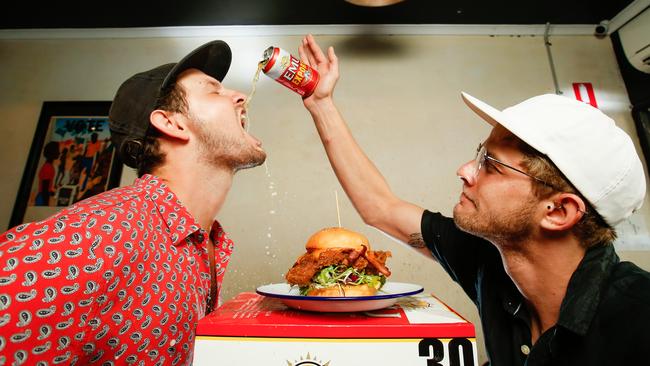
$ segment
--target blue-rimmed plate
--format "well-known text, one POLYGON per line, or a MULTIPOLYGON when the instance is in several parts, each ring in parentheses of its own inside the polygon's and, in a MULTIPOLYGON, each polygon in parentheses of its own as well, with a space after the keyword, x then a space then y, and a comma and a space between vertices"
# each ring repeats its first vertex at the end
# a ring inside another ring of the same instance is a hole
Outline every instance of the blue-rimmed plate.
POLYGON ((298 287, 283 283, 263 285, 257 288, 256 292, 261 295, 279 299, 287 306, 295 309, 319 312, 351 312, 376 310, 392 306, 399 298, 414 295, 423 292, 423 287, 418 285, 406 283, 392 282, 387 282, 377 294, 373 296, 339 297, 329 297, 307 296, 300 295, 298 287))

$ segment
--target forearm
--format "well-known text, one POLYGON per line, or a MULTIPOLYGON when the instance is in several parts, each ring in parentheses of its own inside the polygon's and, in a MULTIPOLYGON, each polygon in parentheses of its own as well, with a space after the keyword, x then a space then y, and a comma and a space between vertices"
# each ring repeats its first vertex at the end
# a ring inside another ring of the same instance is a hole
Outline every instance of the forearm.
MULTIPOLYGON (((413 235, 419 235, 423 208, 402 200, 394 195, 383 176, 358 145, 332 99, 333 91, 338 78, 338 60, 332 47, 328 48, 326 57, 312 36, 308 35, 298 49, 302 60, 306 60, 312 66, 316 66, 322 78, 312 96, 304 99, 304 104, 312 116, 330 162, 337 177, 354 206, 366 223, 405 243, 410 243, 413 235)), ((423 250, 413 245, 415 249, 423 250)))
POLYGON ((327 98, 313 103, 308 107, 326 151, 329 160, 338 179, 358 212, 366 223, 376 226, 382 215, 390 204, 396 199, 385 179, 374 165, 360 148, 331 98, 327 98))

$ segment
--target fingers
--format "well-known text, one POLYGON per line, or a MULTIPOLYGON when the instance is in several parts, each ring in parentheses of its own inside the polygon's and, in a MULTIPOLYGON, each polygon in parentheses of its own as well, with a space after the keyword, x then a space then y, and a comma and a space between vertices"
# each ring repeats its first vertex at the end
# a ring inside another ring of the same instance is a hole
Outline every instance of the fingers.
POLYGON ((338 59, 336 55, 335 54, 334 49, 331 45, 328 49, 328 58, 331 65, 334 69, 338 70, 338 59))
POLYGON ((317 63, 312 55, 312 52, 308 44, 307 37, 303 38, 302 42, 298 49, 299 55, 301 61, 310 66, 315 67, 317 63))
POLYGON ((308 46, 311 51, 313 57, 313 61, 316 61, 316 63, 319 63, 327 61, 327 60, 321 49, 314 39, 312 35, 308 34, 306 38, 308 46))
POLYGON ((311 66, 311 64, 308 58, 306 48, 301 44, 298 49, 299 57, 301 60, 301 61, 310 66, 311 66))
POLYGON ((300 59, 310 66, 314 67, 321 63, 329 62, 333 67, 338 68, 338 59, 334 51, 334 48, 330 46, 327 50, 327 58, 311 34, 309 34, 303 38, 301 44, 298 49, 300 59))
POLYGON ((304 48, 309 52, 306 52, 309 62, 311 66, 316 66, 317 64, 317 62, 313 54, 313 52, 309 44, 309 42, 307 37, 306 36, 303 40, 303 48, 304 48))

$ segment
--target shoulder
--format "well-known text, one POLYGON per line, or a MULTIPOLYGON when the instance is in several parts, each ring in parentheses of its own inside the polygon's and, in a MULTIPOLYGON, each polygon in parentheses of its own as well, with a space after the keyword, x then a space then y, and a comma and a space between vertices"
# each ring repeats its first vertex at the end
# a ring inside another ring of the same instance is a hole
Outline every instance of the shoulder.
POLYGON ((127 186, 102 193, 65 208, 58 213, 43 220, 22 224, 15 227, 0 235, 0 248, 9 246, 17 249, 26 245, 35 250, 45 243, 54 244, 66 241, 74 247, 82 242, 95 240, 99 236, 103 236, 111 233, 111 225, 129 225, 134 215, 134 207, 141 205, 143 200, 142 195, 135 190, 131 186, 127 186))
POLYGON ((425 210, 422 216, 421 223, 421 231, 424 239, 428 246, 448 245, 454 247, 458 250, 467 251, 470 246, 477 250, 487 249, 492 252, 493 246, 483 239, 459 229, 453 219, 445 216, 437 212, 432 212, 425 210), (458 245, 451 245, 454 243, 461 243, 462 247, 458 245))
POLYGON ((147 192, 138 187, 132 186, 126 186, 107 191, 78 202, 62 211, 53 218, 56 219, 66 219, 79 218, 85 221, 92 217, 101 220, 115 221, 119 217, 123 216, 131 219, 134 213, 144 208, 150 207, 145 202, 149 200, 147 192))
POLYGON ((636 302, 645 307, 650 308, 650 272, 644 270, 633 263, 629 262, 621 262, 613 269, 611 280, 611 288, 618 295, 619 299, 626 299, 629 301, 636 302))
POLYGON ((438 212, 432 212, 428 210, 424 210, 421 219, 421 227, 422 233, 425 237, 426 241, 426 236, 435 232, 439 231, 453 229, 457 229, 452 219, 445 216, 438 212))
POLYGON ((598 305, 597 315, 592 326, 595 334, 613 345, 612 352, 619 347, 628 355, 638 352, 645 352, 650 338, 648 331, 650 324, 650 274, 632 263, 628 262, 620 262, 614 267, 610 278, 598 305))

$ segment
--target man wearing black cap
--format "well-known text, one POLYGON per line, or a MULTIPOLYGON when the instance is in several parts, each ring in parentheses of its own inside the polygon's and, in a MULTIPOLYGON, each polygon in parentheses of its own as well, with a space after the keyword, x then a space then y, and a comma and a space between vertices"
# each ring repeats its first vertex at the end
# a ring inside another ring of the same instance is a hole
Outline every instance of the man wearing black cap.
MULTIPOLYGON (((311 114, 336 175, 364 221, 436 260, 476 305, 480 314, 486 349, 491 364, 497 366, 520 365, 628 365, 648 363, 647 349, 650 338, 650 274, 630 262, 621 262, 614 249, 615 227, 641 207, 646 193, 645 173, 631 138, 600 110, 573 99, 552 94, 536 96, 501 111, 465 93, 460 95, 470 109, 493 127, 489 136, 477 148, 475 157, 459 167, 456 173, 462 182, 462 191, 453 211, 453 219, 401 199, 394 194, 381 174, 355 141, 334 103, 332 94, 338 78, 338 60, 332 47, 324 54, 312 37, 307 36, 299 49, 302 60, 318 70, 321 78, 317 89, 303 103, 311 114)), ((460 356, 436 353, 436 362, 449 363, 460 356)), ((465 365, 470 363, 471 352, 463 351, 465 365)))
POLYGON ((236 171, 263 163, 266 156, 260 142, 245 131, 245 96, 239 92, 224 88, 221 83, 230 65, 231 53, 227 43, 215 41, 201 46, 177 63, 164 65, 132 76, 121 85, 114 99, 109 115, 112 138, 120 157, 127 165, 136 169, 139 177, 133 185, 108 191, 76 204, 41 222, 24 224, 0 235, 0 364, 36 364, 39 360, 49 364, 107 364, 176 365, 192 363, 196 322, 216 306, 221 282, 234 245, 215 218, 225 199, 236 171))

